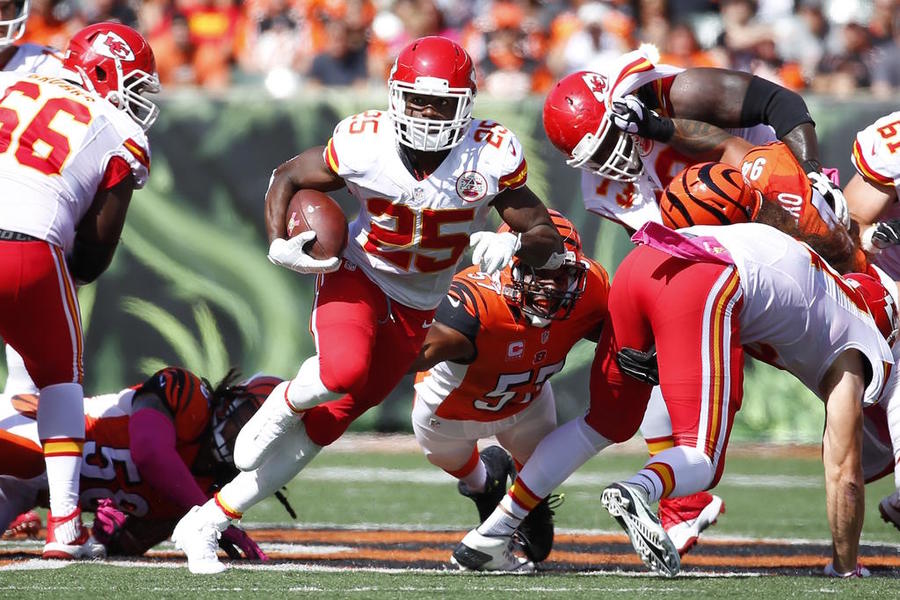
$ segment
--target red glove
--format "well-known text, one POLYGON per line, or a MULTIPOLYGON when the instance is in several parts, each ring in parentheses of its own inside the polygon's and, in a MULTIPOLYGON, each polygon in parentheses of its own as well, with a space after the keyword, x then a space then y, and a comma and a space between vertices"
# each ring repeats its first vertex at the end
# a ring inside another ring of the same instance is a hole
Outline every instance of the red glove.
POLYGON ((232 525, 222 532, 219 542, 220 547, 227 553, 230 558, 235 559, 240 558, 242 552, 245 559, 267 561, 268 557, 256 543, 250 537, 245 531, 232 525))
POLYGON ((99 501, 92 529, 92 533, 95 540, 105 546, 109 546, 115 534, 120 531, 126 520, 127 516, 116 508, 114 502, 109 498, 104 498, 99 501))

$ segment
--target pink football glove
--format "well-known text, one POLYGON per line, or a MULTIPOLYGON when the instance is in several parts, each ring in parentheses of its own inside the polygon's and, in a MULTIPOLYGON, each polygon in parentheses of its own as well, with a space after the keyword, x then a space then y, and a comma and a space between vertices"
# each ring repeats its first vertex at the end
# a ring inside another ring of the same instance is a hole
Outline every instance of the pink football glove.
POLYGON ((96 511, 92 531, 93 536, 96 541, 106 546, 110 544, 115 534, 119 531, 126 521, 127 516, 116 508, 114 502, 109 498, 103 498, 98 503, 98 507, 96 511))
POLYGON ((222 532, 219 542, 220 547, 233 559, 240 558, 242 552, 245 559, 267 561, 268 557, 256 543, 250 537, 245 531, 232 525, 222 532))

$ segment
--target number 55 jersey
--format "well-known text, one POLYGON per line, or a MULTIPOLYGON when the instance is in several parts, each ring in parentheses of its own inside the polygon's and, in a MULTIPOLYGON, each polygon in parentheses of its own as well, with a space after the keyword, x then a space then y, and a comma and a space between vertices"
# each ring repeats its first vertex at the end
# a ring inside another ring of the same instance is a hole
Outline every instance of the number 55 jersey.
POLYGON ((485 422, 496 421, 510 417, 527 408, 538 395, 549 378, 562 370, 567 354, 580 339, 598 331, 606 317, 609 282, 606 271, 596 262, 584 258, 588 265, 583 296, 578 299, 569 317, 563 320, 553 320, 545 327, 531 326, 522 314, 504 299, 500 280, 479 272, 475 266, 465 269, 454 277, 449 293, 438 310, 436 320, 468 337, 475 345, 475 356, 470 364, 444 361, 416 377, 416 403, 425 402, 437 418, 485 422))
POLYGON ((33 236, 68 251, 72 244, 76 227, 90 206, 98 190, 111 188, 131 173, 137 190, 146 183, 150 163, 149 146, 144 132, 128 115, 105 100, 72 83, 43 75, 1 72, 0 79, 0 186, 5 191, 0 198, 0 228, 33 236))
POLYGON ((491 201, 502 191, 524 186, 527 178, 527 165, 521 145, 513 133, 493 121, 473 121, 463 141, 452 149, 434 172, 419 181, 408 169, 401 157, 394 127, 386 112, 371 110, 348 118, 339 123, 325 149, 324 158, 330 169, 344 180, 351 194, 360 201, 359 217, 349 226, 350 242, 344 256, 355 264, 389 296, 407 306, 418 309, 433 309, 441 302, 473 231, 483 229, 491 201))

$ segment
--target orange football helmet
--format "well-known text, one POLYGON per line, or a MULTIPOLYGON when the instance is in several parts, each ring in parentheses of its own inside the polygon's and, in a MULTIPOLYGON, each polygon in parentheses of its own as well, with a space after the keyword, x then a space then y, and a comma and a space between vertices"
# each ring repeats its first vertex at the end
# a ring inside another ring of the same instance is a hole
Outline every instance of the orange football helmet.
POLYGON ((679 173, 666 188, 660 200, 660 210, 663 224, 670 228, 675 229, 697 225, 723 225, 753 221, 759 212, 762 202, 762 195, 744 178, 739 170, 722 163, 707 162, 691 166, 679 173))

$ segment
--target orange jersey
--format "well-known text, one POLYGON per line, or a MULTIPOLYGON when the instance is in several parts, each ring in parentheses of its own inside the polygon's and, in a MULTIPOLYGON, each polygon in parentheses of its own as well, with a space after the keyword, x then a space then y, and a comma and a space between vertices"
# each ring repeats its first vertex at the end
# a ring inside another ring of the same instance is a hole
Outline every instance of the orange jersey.
POLYGON ((609 281, 606 271, 596 262, 586 259, 589 264, 584 291, 567 319, 553 321, 546 327, 531 326, 522 314, 504 299, 499 281, 471 267, 455 275, 449 293, 435 317, 438 321, 461 332, 474 342, 476 354, 471 364, 443 362, 416 377, 416 402, 425 402, 434 405, 434 415, 447 419, 480 421, 484 422, 501 420, 522 411, 540 391, 544 383, 563 368, 566 356, 576 342, 598 328, 606 318, 609 281))
MULTIPOLYGON (((136 394, 155 394, 172 412, 176 434, 176 450, 186 465, 193 464, 208 427, 211 413, 208 402, 208 389, 197 376, 184 369, 170 367, 157 372, 144 383, 115 393, 85 398, 85 440, 80 481, 80 503, 85 510, 93 510, 101 498, 112 498, 120 510, 138 517, 164 519, 180 517, 185 511, 154 490, 141 476, 130 454, 129 422, 134 411, 132 401, 136 394)), ((14 396, 0 406, 0 418, 7 432, 31 441, 35 452, 40 452, 36 425, 37 397, 29 394, 14 396)), ((194 476, 201 489, 208 490, 212 484, 212 478, 194 476)), ((0 471, 9 472, 10 468, 1 466, 0 471)), ((30 473, 31 478, 41 473, 30 473)))
MULTIPOLYGON (((132 410, 131 399, 137 394, 150 393, 155 395, 172 411, 176 436, 176 451, 189 468, 195 460, 210 419, 209 392, 200 378, 185 369, 169 367, 156 373, 140 386, 135 386, 128 400, 126 414, 114 414, 106 409, 98 414, 89 412, 88 407, 92 399, 86 399, 86 436, 81 481, 81 506, 91 506, 93 500, 112 495, 121 511, 143 517, 154 518, 172 518, 181 516, 184 510, 161 495, 142 479, 131 459, 128 427, 132 410)), ((196 478, 201 489, 207 490, 212 484, 212 478, 196 478)))
POLYGON ((741 171, 754 187, 760 191, 766 201, 777 203, 793 216, 799 227, 805 233, 819 235, 827 235, 832 228, 829 224, 828 219, 834 219, 833 213, 821 195, 814 192, 806 174, 787 146, 781 142, 773 142, 768 144, 754 147, 745 154, 741 167, 741 171))

